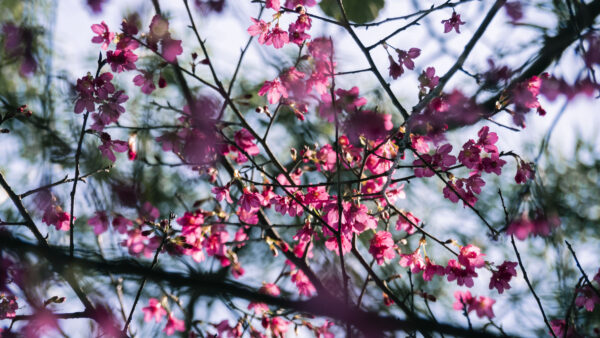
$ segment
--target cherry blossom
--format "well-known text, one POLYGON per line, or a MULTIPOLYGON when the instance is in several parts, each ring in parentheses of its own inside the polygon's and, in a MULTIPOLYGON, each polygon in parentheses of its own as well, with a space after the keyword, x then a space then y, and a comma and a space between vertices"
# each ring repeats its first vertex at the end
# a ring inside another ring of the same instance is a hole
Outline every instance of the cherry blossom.
POLYGON ((287 98, 288 94, 286 88, 282 84, 279 79, 275 79, 272 81, 266 81, 257 94, 263 97, 266 93, 269 104, 273 104, 278 103, 281 97, 287 98))
POLYGON ((384 259, 393 259, 395 256, 395 245, 391 233, 385 231, 381 231, 376 233, 374 237, 371 240, 369 251, 377 261, 380 266, 384 263, 384 259))
POLYGON ((163 316, 167 315, 167 311, 163 307, 161 303, 158 299, 154 298, 150 298, 149 301, 148 306, 141 308, 144 313, 144 321, 147 322, 154 320, 158 322, 162 321, 163 316))
POLYGON ((512 278, 517 276, 517 273, 515 267, 519 264, 515 262, 505 261, 499 266, 497 270, 492 270, 492 276, 489 285, 489 289, 497 288, 498 293, 502 294, 506 290, 511 288, 509 283, 512 278))
POLYGON ((109 224, 109 222, 108 217, 104 211, 95 211, 95 216, 91 218, 88 220, 88 224, 93 227, 93 230, 96 235, 99 235, 108 230, 109 224))
POLYGON ((171 314, 169 314, 168 317, 167 323, 163 331, 164 332, 169 336, 175 333, 175 331, 185 331, 185 325, 184 321, 179 319, 175 317, 171 314))
POLYGON ((453 11, 452 15, 450 19, 443 20, 441 21, 444 25, 444 33, 448 33, 449 32, 453 29, 458 33, 460 33, 460 25, 464 25, 466 23, 461 20, 460 15, 453 11))
POLYGON ((101 49, 107 50, 109 45, 115 37, 115 33, 110 31, 108 27, 104 21, 99 24, 93 24, 91 27, 92 31, 98 35, 94 37, 90 40, 94 43, 101 43, 101 49))

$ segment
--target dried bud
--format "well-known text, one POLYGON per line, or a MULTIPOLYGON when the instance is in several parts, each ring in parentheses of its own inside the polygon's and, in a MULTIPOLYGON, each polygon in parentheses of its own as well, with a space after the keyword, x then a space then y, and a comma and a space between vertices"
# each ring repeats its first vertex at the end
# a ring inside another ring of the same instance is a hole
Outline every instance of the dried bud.
POLYGON ((290 151, 292 160, 295 161, 296 161, 297 157, 297 150, 295 148, 291 148, 290 151))

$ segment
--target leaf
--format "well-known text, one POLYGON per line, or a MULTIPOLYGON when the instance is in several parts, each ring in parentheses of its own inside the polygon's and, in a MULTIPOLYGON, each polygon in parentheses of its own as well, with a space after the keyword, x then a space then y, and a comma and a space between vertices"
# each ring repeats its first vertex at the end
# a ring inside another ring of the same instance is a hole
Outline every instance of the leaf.
MULTIPOLYGON (((378 16, 379 11, 385 6, 385 0, 343 0, 343 5, 349 20, 355 23, 366 23, 375 20, 378 16)), ((324 0, 320 2, 320 6, 324 13, 331 17, 332 17, 339 21, 343 19, 338 5, 337 0, 324 0)))

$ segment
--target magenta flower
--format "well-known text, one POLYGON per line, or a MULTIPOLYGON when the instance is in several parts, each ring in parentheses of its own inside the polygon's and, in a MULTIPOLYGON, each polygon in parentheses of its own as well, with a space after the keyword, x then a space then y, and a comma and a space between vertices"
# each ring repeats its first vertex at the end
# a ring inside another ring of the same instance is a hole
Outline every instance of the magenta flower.
POLYGON ((133 82, 136 86, 141 87, 141 89, 143 93, 148 95, 152 93, 156 88, 153 81, 153 74, 150 72, 143 71, 141 72, 143 73, 138 75, 133 78, 133 82))
POLYGON ((498 153, 492 153, 490 157, 484 157, 481 161, 477 169, 485 171, 487 173, 494 173, 501 176, 501 169, 507 162, 499 157, 498 153))
POLYGON ((155 298, 149 298, 149 305, 141 309, 144 313, 144 321, 147 322, 152 321, 153 318, 157 322, 161 321, 163 316, 167 315, 167 311, 163 307, 159 300, 155 298))
POLYGON ((88 224, 93 227, 93 230, 96 235, 99 235, 103 233, 108 230, 109 222, 108 217, 104 211, 95 211, 95 216, 91 218, 88 220, 88 224))
POLYGON ((433 67, 427 67, 427 69, 422 72, 418 79, 419 81, 419 87, 423 93, 424 91, 425 93, 425 88, 430 88, 428 89, 432 90, 438 85, 439 81, 439 76, 435 76, 435 68, 433 67))
POLYGON ((512 278, 517 276, 517 273, 515 267, 519 264, 515 262, 505 261, 498 268, 498 270, 492 270, 492 276, 489 285, 489 289, 496 288, 499 293, 502 294, 504 290, 511 288, 509 283, 512 278))
POLYGON ((164 332, 169 336, 175 333, 175 331, 185 331, 185 324, 183 320, 178 319, 171 314, 169 314, 168 317, 167 323, 163 331, 164 332))
MULTIPOLYGON (((71 215, 68 213, 63 211, 60 206, 56 206, 51 204, 45 210, 43 216, 42 221, 48 225, 54 225, 57 230, 66 231, 70 230, 70 225, 71 215)), ((75 220, 75 217, 72 218, 75 220)))
POLYGON ((254 156, 259 155, 260 151, 258 147, 254 142, 255 138, 247 129, 242 128, 242 129, 235 133, 234 138, 235 143, 249 155, 254 156))
POLYGON ((456 260, 452 259, 453 260, 449 260, 446 269, 447 280, 450 282, 456 280, 458 285, 460 286, 464 285, 468 287, 473 287, 474 283, 473 281, 473 277, 477 277, 478 275, 472 267, 467 267, 463 268, 456 260))
POLYGON ((295 24, 297 23, 291 23, 288 28, 289 36, 289 42, 291 42, 295 43, 300 46, 301 45, 307 40, 310 39, 311 36, 305 32, 302 28, 300 28, 295 24))
POLYGON ((116 51, 107 51, 107 61, 110 65, 113 72, 119 73, 125 71, 136 69, 135 61, 139 58, 130 50, 117 49, 116 51))
POLYGON ((460 249, 460 253, 458 257, 458 260, 460 264, 468 268, 480 268, 485 265, 485 261, 483 257, 486 255, 481 253, 479 248, 471 244, 464 246, 460 249))
POLYGON ((420 248, 419 248, 410 254, 401 254, 401 257, 399 263, 402 267, 409 268, 411 269, 412 273, 417 273, 425 269, 425 261, 420 253, 420 248))
POLYGON ((421 50, 418 48, 412 48, 407 51, 396 49, 396 53, 398 54, 398 61, 400 65, 404 65, 407 69, 413 70, 414 68, 414 64, 413 60, 420 56, 421 50))
POLYGON ((454 296, 456 300, 453 304, 453 308, 456 310, 463 310, 465 306, 469 309, 469 306, 474 300, 473 296, 471 295, 470 291, 466 290, 467 291, 455 291, 454 296))
POLYGON ((278 103, 281 97, 288 98, 288 94, 286 88, 282 84, 278 78, 277 78, 272 81, 265 81, 264 85, 261 88, 258 93, 259 96, 263 96, 267 94, 268 103, 273 104, 278 103))
POLYGON ((295 283, 300 295, 303 295, 309 297, 317 291, 314 286, 303 272, 302 270, 297 270, 291 275, 291 280, 295 283))
POLYGON ((470 169, 474 169, 477 168, 481 161, 480 155, 481 151, 479 147, 475 143, 472 139, 463 144, 463 148, 459 154, 458 159, 464 166, 470 169))
POLYGON ((250 35, 253 36, 259 35, 258 41, 261 45, 266 43, 270 27, 270 23, 268 23, 261 19, 262 20, 256 20, 258 19, 251 18, 254 24, 250 26, 247 30, 250 35))
POLYGON ((115 33, 110 31, 108 27, 104 21, 99 24, 93 24, 91 27, 92 31, 98 35, 94 36, 91 41, 94 43, 101 43, 101 49, 107 50, 108 46, 115 37, 115 33))
POLYGON ((103 156, 110 160, 110 161, 115 162, 116 158, 113 151, 122 152, 126 152, 129 148, 127 142, 118 140, 112 141, 110 135, 106 133, 102 133, 101 136, 102 144, 98 148, 101 152, 103 156))
POLYGON ((519 159, 517 167, 517 172, 515 176, 515 180, 517 184, 522 184, 533 178, 535 175, 535 171, 532 167, 533 163, 523 161, 523 160, 519 159))
POLYGON ((127 233, 129 227, 133 226, 133 222, 130 220, 119 214, 117 214, 113 219, 112 224, 115 229, 121 234, 123 234, 127 233))
POLYGON ((475 310, 478 317, 480 318, 487 317, 491 319, 495 316, 492 307, 496 301, 491 298, 483 296, 479 296, 476 300, 471 303, 470 310, 475 310))
POLYGON ((399 77, 403 74, 404 70, 401 63, 400 64, 396 62, 392 56, 390 54, 389 59, 390 63, 389 70, 389 74, 393 79, 397 79, 399 77))
POLYGON ((242 196, 239 201, 240 207, 242 209, 249 212, 254 212, 258 210, 262 205, 262 195, 257 192, 251 192, 248 188, 244 188, 243 191, 242 196))
POLYGON ((289 42, 289 36, 288 32, 285 31, 280 28, 278 24, 276 24, 274 28, 271 31, 266 38, 265 43, 267 45, 271 45, 271 44, 277 49, 281 48, 286 44, 289 42))
POLYGON ((512 22, 515 23, 522 19, 524 15, 523 14, 523 10, 522 5, 520 1, 509 1, 511 2, 506 2, 504 6, 506 10, 507 15, 511 18, 512 22))
POLYGON ((230 195, 229 186, 227 185, 223 187, 214 186, 211 191, 214 194, 217 201, 221 201, 224 199, 229 203, 233 203, 233 200, 232 200, 230 195))
POLYGON ((414 225, 418 225, 420 221, 421 220, 417 218, 410 212, 405 212, 407 213, 403 213, 404 217, 401 214, 398 218, 396 224, 396 230, 400 231, 404 230, 405 231, 410 235, 416 232, 417 229, 416 229, 414 225))
POLYGON ((298 16, 298 17, 295 23, 295 25, 296 29, 303 32, 310 29, 312 25, 312 20, 309 15, 305 14, 307 13, 303 13, 298 16))
POLYGON ((449 32, 453 29, 458 33, 460 33, 460 25, 464 25, 466 23, 462 21, 461 22, 460 15, 453 11, 452 15, 450 19, 443 20, 441 21, 444 25, 444 33, 448 33, 449 32))
POLYGON ((280 0, 266 0, 266 8, 271 8, 275 10, 275 11, 279 11, 280 5, 280 0))
POLYGON ((395 246, 394 241, 390 232, 384 231, 380 231, 375 234, 370 243, 369 251, 377 261, 378 266, 384 264, 384 259, 393 259, 395 256, 395 246))
POLYGON ((426 255, 425 260, 425 267, 423 271, 423 280, 427 281, 431 281, 434 275, 444 276, 445 272, 445 268, 443 266, 433 263, 426 255))
POLYGON ((600 298, 592 288, 590 285, 586 285, 576 290, 578 295, 575 301, 575 305, 579 307, 585 307, 586 310, 590 312, 594 311, 595 305, 600 303, 600 298))
POLYGON ((165 38, 163 38, 161 43, 162 51, 162 55, 166 61, 172 63, 176 61, 176 57, 184 52, 181 45, 183 41, 177 40, 171 38, 169 33, 165 38))
POLYGON ((285 5, 286 9, 287 8, 293 9, 301 5, 307 7, 311 7, 316 5, 316 0, 286 0, 285 5))

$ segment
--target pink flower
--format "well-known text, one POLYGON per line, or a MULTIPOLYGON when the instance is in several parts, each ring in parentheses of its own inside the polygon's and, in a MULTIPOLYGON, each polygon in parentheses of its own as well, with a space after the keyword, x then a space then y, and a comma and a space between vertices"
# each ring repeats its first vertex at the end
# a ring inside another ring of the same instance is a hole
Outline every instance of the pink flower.
POLYGON ((288 94, 286 88, 281 83, 278 78, 277 78, 272 81, 266 81, 259 91, 257 95, 263 96, 267 93, 267 98, 270 104, 274 104, 278 102, 283 95, 284 98, 288 98, 288 94))
POLYGON ((175 331, 185 331, 185 325, 184 321, 176 318, 171 314, 169 314, 168 317, 167 323, 164 329, 163 330, 168 336, 172 335, 175 331))
POLYGON ((305 13, 301 13, 298 17, 295 23, 295 25, 296 29, 303 32, 310 29, 312 25, 312 20, 309 15, 305 13))
POLYGON ((239 201, 240 207, 244 210, 250 212, 254 212, 258 210, 262 205, 262 195, 257 192, 251 192, 248 188, 244 188, 243 191, 242 196, 239 201))
POLYGON ((117 214, 113 219, 112 225, 115 227, 120 234, 123 234, 127 233, 127 229, 133 225, 132 221, 126 218, 121 215, 117 214))
POLYGON ((515 176, 515 180, 517 184, 522 184, 533 178, 535 174, 535 171, 532 166, 533 163, 526 162, 520 159, 519 159, 517 168, 517 172, 515 176))
POLYGON ((286 9, 287 8, 293 9, 300 5, 307 7, 311 7, 316 5, 316 0, 286 0, 285 5, 286 9))
POLYGON ((398 55, 398 61, 400 65, 404 65, 407 69, 413 70, 414 68, 414 64, 413 59, 416 59, 420 54, 421 50, 418 48, 411 48, 408 52, 403 50, 397 49, 396 48, 396 52, 398 55))
POLYGON ((434 275, 444 276, 445 272, 445 268, 443 266, 433 263, 426 255, 425 260, 425 267, 423 271, 423 280, 427 281, 431 281, 434 275))
POLYGON ((340 88, 336 90, 335 94, 339 97, 338 101, 336 103, 343 107, 347 112, 352 112, 358 109, 358 108, 367 104, 367 99, 359 96, 359 89, 356 85, 349 90, 345 90, 340 88))
POLYGON ((475 309, 476 313, 479 318, 487 317, 491 320, 494 316, 492 307, 496 301, 491 298, 483 296, 479 296, 477 299, 472 302, 469 311, 475 309))
POLYGON ((389 58, 390 65, 389 68, 389 75, 394 79, 396 79, 401 76, 404 72, 404 70, 401 63, 400 64, 396 62, 394 58, 390 55, 389 58))
POLYGON ((578 288, 576 291, 578 295, 575 301, 575 305, 579 307, 585 307, 586 311, 592 312, 594 309, 596 304, 600 304, 600 298, 592 288, 590 285, 586 285, 581 288, 578 288))
POLYGON ((474 301, 474 299, 470 292, 471 291, 465 290, 467 291, 455 291, 454 296, 456 300, 453 304, 453 308, 456 310, 463 310, 466 306, 468 310, 470 304, 474 301))
POLYGON ((507 162, 499 157, 498 153, 492 153, 490 157, 484 157, 478 166, 478 170, 482 170, 488 173, 494 173, 501 176, 502 165, 503 167, 507 162))
POLYGON ((498 140, 498 135, 494 132, 489 132, 489 126, 484 126, 479 130, 478 134, 479 138, 477 144, 477 146, 481 148, 488 153, 498 153, 498 150, 495 144, 498 140))
POLYGON ((295 283, 300 295, 304 295, 309 297, 317 291, 306 275, 300 270, 296 270, 291 276, 291 280, 295 283))
POLYGON ((371 253, 376 260, 379 265, 383 264, 386 258, 392 260, 395 256, 395 246, 394 241, 390 232, 384 231, 380 231, 375 234, 370 243, 369 253, 371 253))
POLYGON ((435 175, 434 171, 429 168, 426 163, 430 164, 434 168, 440 167, 438 168, 442 170, 447 170, 448 168, 456 163, 456 157, 449 154, 452 150, 452 145, 448 144, 444 144, 436 149, 436 151, 433 155, 425 154, 421 155, 422 159, 420 159, 413 161, 413 165, 418 167, 414 169, 415 175, 418 177, 431 177, 435 175))
POLYGON ((102 133, 101 136, 102 144, 98 148, 101 152, 103 156, 110 160, 110 161, 115 162, 116 158, 113 152, 114 151, 120 152, 124 152, 128 151, 129 147, 127 142, 118 140, 112 141, 110 135, 106 133, 102 133))
POLYGON ((235 143, 241 148, 249 155, 254 156, 258 155, 260 151, 258 147, 254 142, 255 138, 248 130, 243 128, 234 134, 234 139, 235 143))
POLYGON ((104 21, 102 21, 101 24, 93 24, 91 27, 92 31, 98 35, 94 37, 90 40, 94 43, 102 43, 101 49, 107 50, 108 46, 114 38, 116 33, 110 32, 108 27, 104 21))
POLYGON ((295 43, 300 46, 301 45, 312 36, 308 35, 310 34, 305 33, 303 29, 298 27, 295 23, 291 23, 288 28, 289 36, 289 41, 295 43))
POLYGON ((520 1, 511 1, 504 4, 507 14, 511 19, 514 24, 523 18, 523 10, 522 5, 520 1))
POLYGON ((419 87, 423 93, 425 92, 425 88, 430 88, 428 89, 432 90, 438 85, 439 81, 439 76, 435 76, 435 68, 433 67, 427 67, 427 69, 423 71, 421 75, 419 77, 419 87))
POLYGON ((410 254, 401 254, 401 258, 399 264, 403 267, 410 268, 413 273, 417 273, 425 269, 425 262, 423 258, 420 253, 420 248, 419 248, 410 254))
POLYGON ((460 25, 464 25, 466 23, 462 21, 461 22, 460 15, 453 11, 452 15, 450 19, 443 20, 441 21, 444 25, 444 33, 448 33, 449 32, 453 29, 458 33, 460 33, 460 25))
POLYGON ((480 153, 481 151, 479 147, 475 143, 473 140, 470 140, 464 144, 463 148, 459 154, 458 159, 462 164, 466 167, 470 169, 474 169, 478 167, 478 166, 481 161, 480 153))
POLYGON ((110 65, 113 72, 119 73, 125 71, 132 70, 136 69, 135 60, 137 62, 138 56, 128 49, 124 50, 122 49, 118 49, 114 51, 108 51, 106 57, 107 61, 110 65))
POLYGON ((171 38, 169 33, 167 36, 162 39, 161 43, 162 51, 162 55, 166 61, 172 63, 176 61, 176 57, 184 52, 181 45, 183 41, 177 40, 171 38))
POLYGON ((472 278, 479 276, 472 267, 465 267, 463 270, 462 266, 455 260, 449 260, 446 269, 447 280, 452 281, 457 280, 457 284, 460 286, 465 285, 468 287, 473 287, 474 283, 472 278))
POLYGON ((516 236, 520 240, 525 240, 531 233, 535 236, 548 236, 553 228, 560 226, 560 219, 555 216, 546 217, 541 210, 535 211, 535 217, 533 221, 529 219, 528 213, 524 212, 521 217, 513 221, 508 227, 507 234, 516 236))
POLYGON ((280 317, 273 317, 270 323, 270 327, 272 332, 275 337, 283 337, 285 333, 288 329, 289 322, 280 317))
POLYGON ((271 44, 277 49, 282 48, 285 44, 289 42, 289 36, 288 32, 285 31, 280 28, 278 24, 275 25, 275 26, 266 38, 265 43, 267 45, 271 45, 271 44))
POLYGON ((277 11, 279 10, 280 6, 280 0, 266 0, 266 8, 271 8, 277 11))
MULTIPOLYGON (((44 222, 48 225, 54 225, 57 230, 66 231, 70 230, 70 225, 71 215, 65 212, 58 206, 53 205, 49 205, 45 210, 42 220, 44 222)), ((75 217, 72 218, 75 220, 75 217)))
POLYGON ((359 110, 351 113, 345 121, 344 126, 347 134, 351 141, 356 141, 360 136, 364 136, 366 139, 374 141, 384 139, 388 133, 389 127, 389 120, 385 115, 373 110, 359 110))
POLYGON ((156 88, 153 81, 153 77, 152 73, 144 71, 141 72, 143 73, 138 75, 133 78, 133 82, 136 86, 141 87, 141 89, 143 93, 148 95, 152 93, 156 88))
POLYGON ((95 216, 91 218, 88 220, 88 224, 94 228, 94 234, 99 235, 107 231, 109 225, 109 221, 107 216, 105 212, 103 211, 95 211, 95 216))
POLYGON ((267 40, 268 32, 269 34, 270 23, 268 23, 261 19, 262 20, 256 20, 258 19, 251 18, 254 24, 247 29, 248 33, 252 36, 254 36, 259 35, 258 42, 261 44, 265 44, 267 40))
POLYGON ((458 257, 459 263, 466 267, 475 268, 480 268, 485 265, 485 261, 483 257, 486 255, 481 253, 479 248, 471 244, 464 246, 460 249, 460 253, 458 257))
POLYGON ((215 194, 215 198, 219 201, 221 201, 224 199, 229 203, 233 203, 233 200, 232 200, 230 195, 229 186, 227 185, 223 187, 218 187, 216 186, 212 188, 211 193, 215 194))
POLYGON ((167 311, 163 307, 159 300, 155 298, 149 298, 149 305, 141 309, 144 313, 144 321, 147 322, 151 321, 153 318, 157 322, 161 321, 163 316, 167 314, 167 311))
POLYGON ((472 296, 468 290, 463 292, 461 291, 456 291, 454 295, 456 300, 452 307, 456 310, 462 310, 467 306, 467 313, 475 310, 479 318, 487 317, 491 320, 494 316, 492 307, 495 302, 496 301, 488 297, 480 296, 476 298, 472 296))
POLYGON ((517 273, 515 267, 519 264, 515 262, 505 261, 498 268, 498 270, 492 270, 492 276, 489 285, 489 289, 496 288, 499 293, 502 294, 504 290, 511 288, 509 283, 512 278, 517 276, 517 273))
POLYGON ((400 231, 404 230, 405 231, 410 235, 416 232, 417 229, 413 226, 419 224, 420 220, 414 216, 411 212, 407 212, 399 216, 396 223, 396 230, 400 231))

